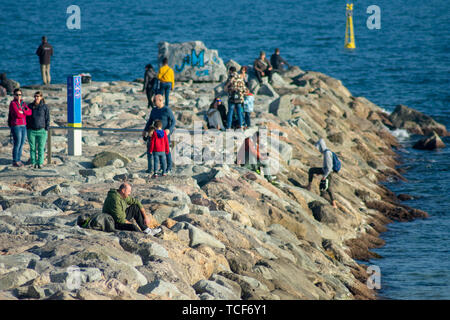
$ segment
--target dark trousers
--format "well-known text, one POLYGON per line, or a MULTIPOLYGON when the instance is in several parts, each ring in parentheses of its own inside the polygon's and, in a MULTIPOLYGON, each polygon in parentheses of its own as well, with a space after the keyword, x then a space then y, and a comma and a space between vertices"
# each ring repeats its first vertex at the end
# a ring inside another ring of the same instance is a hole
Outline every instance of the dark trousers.
POLYGON ((148 228, 147 227, 145 223, 145 221, 141 211, 138 205, 135 204, 130 206, 126 209, 126 220, 130 221, 131 223, 131 219, 134 219, 141 230, 138 229, 134 224, 120 223, 115 222, 115 228, 119 230, 132 231, 136 231, 138 232, 143 231, 148 228))
MULTIPOLYGON (((264 72, 264 76, 267 76, 270 83, 272 80, 272 71, 268 70, 265 70, 264 72)), ((261 73, 262 72, 260 72, 256 70, 255 69, 256 76, 260 84, 261 82, 262 84, 262 77, 263 77, 261 73)))
MULTIPOLYGON (((314 177, 314 175, 323 175, 324 173, 323 168, 319 167, 313 167, 315 168, 310 168, 308 175, 308 183, 310 184, 312 181, 314 177)), ((332 191, 333 182, 332 177, 332 173, 330 173, 327 178, 328 180, 328 188, 326 191, 328 194, 330 198, 330 201, 333 201, 334 199, 332 191)))
POLYGON ((163 94, 165 97, 165 105, 168 106, 169 104, 169 97, 172 86, 172 83, 170 82, 160 82, 160 94, 163 94))
POLYGON ((251 121, 250 112, 244 112, 244 122, 247 127, 251 127, 251 121))
POLYGON ((154 90, 151 88, 147 88, 146 91, 146 93, 148 101, 148 108, 152 108, 154 107, 152 99, 154 94, 154 90))

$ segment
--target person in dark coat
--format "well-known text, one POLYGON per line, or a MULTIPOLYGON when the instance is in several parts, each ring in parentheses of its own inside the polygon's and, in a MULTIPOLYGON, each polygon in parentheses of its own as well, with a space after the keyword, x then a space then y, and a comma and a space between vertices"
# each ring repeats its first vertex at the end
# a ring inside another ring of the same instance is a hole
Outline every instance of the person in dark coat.
POLYGON ((157 75, 152 65, 148 64, 145 68, 144 83, 142 92, 146 92, 147 97, 148 101, 148 108, 153 108, 154 106, 152 99, 153 101, 153 96, 154 94, 157 90, 157 84, 159 80, 157 79, 157 75))
POLYGON ((8 94, 12 94, 14 91, 14 89, 18 88, 17 83, 14 81, 10 79, 8 79, 6 73, 2 73, 1 75, 0 73, 0 85, 5 88, 8 94))
POLYGON ((271 57, 270 61, 273 68, 273 72, 277 72, 279 73, 283 71, 284 66, 290 67, 289 63, 284 59, 280 56, 280 52, 279 48, 276 48, 274 53, 271 57))
POLYGON ((50 63, 51 57, 53 54, 53 48, 47 41, 47 37, 43 35, 42 39, 42 43, 41 44, 36 51, 36 55, 38 55, 40 64, 41 74, 44 85, 49 84, 51 81, 50 70, 50 63))
POLYGON ((50 122, 50 115, 49 110, 44 100, 43 95, 39 90, 34 95, 34 101, 28 106, 32 111, 31 115, 27 116, 26 123, 28 140, 30 148, 30 155, 31 165, 35 168, 41 169, 44 162, 45 150, 50 122), (36 150, 37 152, 37 159, 36 156, 36 150))

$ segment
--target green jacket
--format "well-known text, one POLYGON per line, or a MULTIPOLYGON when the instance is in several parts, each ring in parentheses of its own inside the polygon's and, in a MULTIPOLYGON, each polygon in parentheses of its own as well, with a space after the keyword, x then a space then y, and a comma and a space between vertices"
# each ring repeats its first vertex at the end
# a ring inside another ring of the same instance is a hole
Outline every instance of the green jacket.
POLYGON ((102 211, 103 213, 107 213, 111 215, 116 223, 125 223, 126 217, 126 210, 129 206, 134 204, 138 205, 142 210, 143 206, 140 201, 131 197, 130 196, 124 199, 119 194, 118 190, 114 189, 110 189, 105 200, 102 211))

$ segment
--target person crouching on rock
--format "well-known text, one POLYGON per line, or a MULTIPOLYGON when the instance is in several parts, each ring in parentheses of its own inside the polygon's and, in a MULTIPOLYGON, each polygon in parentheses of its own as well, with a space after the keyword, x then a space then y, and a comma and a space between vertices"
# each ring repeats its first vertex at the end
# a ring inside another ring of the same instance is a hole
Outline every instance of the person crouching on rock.
POLYGON ((143 206, 140 201, 134 198, 130 197, 131 191, 131 187, 127 182, 120 185, 119 189, 110 189, 105 200, 102 211, 104 213, 110 214, 113 218, 115 222, 115 228, 119 230, 132 231, 142 232, 154 236, 159 235, 162 231, 161 227, 151 228, 152 224, 152 214, 147 215, 143 206), (132 219, 136 220, 136 225, 129 221, 132 219))
POLYGON ((264 176, 267 180, 273 184, 278 184, 274 181, 276 177, 271 175, 270 172, 268 160, 268 156, 261 155, 260 148, 260 132, 256 131, 253 136, 245 139, 243 144, 238 152, 237 159, 237 164, 242 166, 259 174, 263 171, 264 176))
POLYGON ((321 194, 326 191, 328 193, 331 203, 334 208, 337 208, 336 202, 334 199, 332 190, 333 184, 332 174, 333 170, 333 155, 331 151, 327 148, 324 140, 321 137, 315 145, 318 149, 323 155, 323 167, 314 167, 309 169, 308 178, 308 184, 306 187, 307 190, 311 190, 311 184, 315 175, 317 174, 322 175, 320 186, 321 194))

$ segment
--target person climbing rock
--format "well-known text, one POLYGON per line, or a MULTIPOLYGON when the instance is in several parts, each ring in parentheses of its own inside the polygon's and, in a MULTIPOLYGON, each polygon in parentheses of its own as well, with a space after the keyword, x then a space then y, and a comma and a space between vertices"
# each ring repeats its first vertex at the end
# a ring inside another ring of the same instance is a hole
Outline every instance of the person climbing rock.
POLYGON ((318 149, 323 155, 323 167, 314 167, 309 169, 308 178, 308 184, 306 187, 307 190, 311 190, 311 184, 315 175, 322 175, 320 186, 321 195, 324 191, 329 195, 330 201, 333 207, 337 208, 336 202, 333 195, 333 153, 328 149, 324 140, 321 137, 315 145, 318 149))

